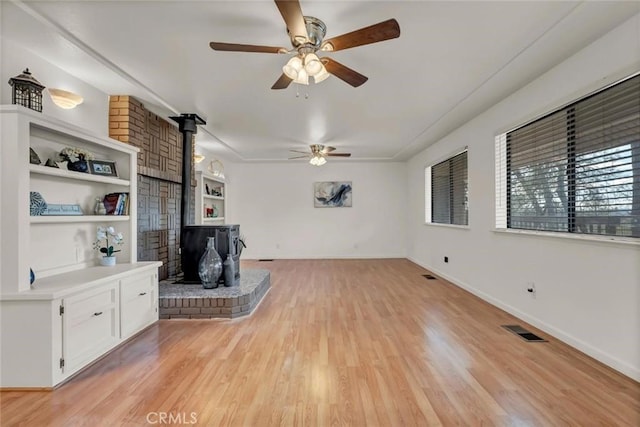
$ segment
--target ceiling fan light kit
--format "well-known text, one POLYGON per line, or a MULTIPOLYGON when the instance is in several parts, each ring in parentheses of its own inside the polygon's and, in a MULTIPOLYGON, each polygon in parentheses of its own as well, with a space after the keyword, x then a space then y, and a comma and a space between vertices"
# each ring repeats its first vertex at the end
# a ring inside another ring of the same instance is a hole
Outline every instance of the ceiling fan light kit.
POLYGON ((309 85, 309 76, 314 77, 314 82, 319 83, 331 75, 327 72, 323 64, 315 53, 309 53, 302 56, 296 56, 290 59, 284 67, 283 65, 283 71, 286 76, 298 84, 309 85))
POLYGON ((316 84, 321 82, 325 80, 329 77, 330 77, 330 74, 327 72, 325 67, 323 67, 321 71, 313 76, 314 80, 314 81, 316 84))
POLYGON ((320 19, 309 16, 304 16, 298 0, 275 0, 276 5, 284 20, 293 50, 281 47, 250 45, 216 42, 210 42, 210 47, 214 50, 221 51, 267 53, 281 54, 286 53, 296 53, 283 67, 283 73, 270 89, 286 89, 292 82, 304 85, 309 85, 309 77, 313 77, 316 84, 322 82, 332 74, 353 87, 358 87, 368 81, 367 77, 328 57, 318 57, 316 52, 332 52, 379 42, 399 37, 400 33, 399 24, 394 18, 338 36, 325 40, 326 26, 320 19))
POLYGON ((326 164, 327 160, 322 156, 318 155, 314 155, 309 161, 310 164, 316 166, 321 166, 325 164, 326 164))

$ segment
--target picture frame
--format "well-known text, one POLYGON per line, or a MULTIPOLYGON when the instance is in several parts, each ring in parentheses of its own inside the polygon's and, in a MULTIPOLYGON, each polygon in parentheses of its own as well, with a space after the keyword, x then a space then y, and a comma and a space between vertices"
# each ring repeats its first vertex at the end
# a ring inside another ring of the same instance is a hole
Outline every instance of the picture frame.
POLYGON ((352 181, 330 181, 328 182, 315 182, 313 191, 314 195, 314 208, 321 208, 352 207, 352 181))
POLYGON ((104 176, 118 177, 116 166, 116 163, 111 161, 95 160, 89 160, 89 170, 90 174, 104 176))

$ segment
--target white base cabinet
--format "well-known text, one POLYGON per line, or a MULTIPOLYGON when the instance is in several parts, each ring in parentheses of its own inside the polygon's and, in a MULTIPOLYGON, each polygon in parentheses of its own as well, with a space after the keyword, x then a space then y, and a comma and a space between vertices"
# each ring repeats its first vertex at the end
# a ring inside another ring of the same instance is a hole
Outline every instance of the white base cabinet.
POLYGON ((158 320, 158 268, 161 262, 141 262, 133 264, 124 264, 113 267, 95 267, 66 274, 66 285, 52 279, 48 282, 43 279, 41 286, 33 290, 14 294, 4 294, 0 296, 0 387, 5 389, 20 388, 51 388, 61 383, 135 334, 158 320))
POLYGON ((158 304, 159 300, 158 293, 157 274, 155 277, 148 274, 139 274, 122 280, 120 288, 120 314, 121 336, 124 339, 128 338, 158 319, 158 304))
POLYGON ((119 316, 118 281, 110 283, 80 293, 64 299, 62 303, 63 311, 63 326, 62 330, 63 340, 63 361, 62 372, 68 374, 75 372, 116 345, 120 338, 119 330, 120 322, 119 316))

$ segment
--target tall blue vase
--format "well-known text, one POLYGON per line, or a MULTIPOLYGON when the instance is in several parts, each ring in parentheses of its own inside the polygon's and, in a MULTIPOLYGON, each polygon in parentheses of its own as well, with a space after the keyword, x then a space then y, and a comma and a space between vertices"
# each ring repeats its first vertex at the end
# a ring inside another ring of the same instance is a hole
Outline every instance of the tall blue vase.
POLYGON ((198 273, 201 280, 202 284, 205 289, 212 289, 218 287, 218 280, 222 274, 223 266, 222 260, 215 248, 215 241, 214 237, 208 237, 206 250, 200 259, 198 266, 198 273))

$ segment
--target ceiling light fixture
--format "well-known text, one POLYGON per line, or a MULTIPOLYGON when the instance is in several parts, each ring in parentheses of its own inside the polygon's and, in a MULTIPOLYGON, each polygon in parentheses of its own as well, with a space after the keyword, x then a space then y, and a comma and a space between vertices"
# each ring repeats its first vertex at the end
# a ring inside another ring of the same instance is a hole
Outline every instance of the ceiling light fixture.
POLYGON ((321 155, 317 154, 312 157, 311 158, 309 161, 310 164, 316 166, 320 166, 324 165, 327 161, 325 157, 321 155))
POLYGON ((314 80, 315 84, 317 84, 325 80, 329 77, 330 77, 330 73, 327 72, 323 64, 321 71, 313 75, 314 80))
POLYGON ((72 109, 79 105, 83 103, 83 97, 74 93, 59 89, 49 88, 47 89, 52 100, 58 107, 65 109, 72 109))
POLYGON ((324 80, 330 76, 324 65, 315 53, 311 52, 304 54, 304 53, 291 58, 283 68, 284 74, 298 84, 309 85, 309 77, 313 77, 316 84, 324 80))
POLYGON ((315 53, 310 53, 304 56, 304 67, 307 72, 310 76, 314 76, 320 72, 324 67, 315 53))
POLYGON ((283 68, 283 72, 290 78, 294 80, 298 77, 299 71, 303 69, 302 59, 300 56, 296 56, 291 58, 283 68))

